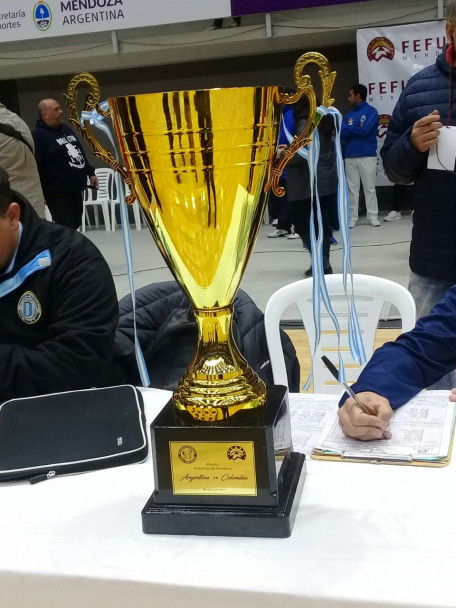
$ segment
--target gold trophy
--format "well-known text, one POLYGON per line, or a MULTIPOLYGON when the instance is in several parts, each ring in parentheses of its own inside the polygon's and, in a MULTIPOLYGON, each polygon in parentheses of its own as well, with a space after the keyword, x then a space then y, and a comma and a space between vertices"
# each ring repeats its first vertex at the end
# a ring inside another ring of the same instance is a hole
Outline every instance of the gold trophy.
MULTIPOLYGON (((156 490, 153 495, 152 514, 143 526, 146 532, 199 533, 193 529, 186 532, 187 510, 197 507, 207 520, 207 513, 221 508, 270 507, 277 499, 278 475, 272 483, 260 482, 263 477, 271 478, 274 462, 260 463, 261 439, 245 440, 242 430, 264 428, 264 444, 283 457, 292 454, 287 399, 283 387, 266 387, 249 366, 234 342, 231 329, 233 301, 260 228, 269 188, 281 195, 278 180, 285 165, 299 148, 308 143, 320 119, 310 76, 302 74, 308 63, 318 64, 322 88, 322 104, 332 105, 331 92, 335 76, 325 57, 317 53, 306 53, 297 60, 294 73, 297 92, 293 95, 282 94, 278 87, 226 88, 131 95, 109 99, 109 112, 100 109, 100 87, 92 74, 78 74, 71 80, 66 97, 72 124, 80 131, 97 156, 121 173, 131 192, 129 203, 137 199, 153 237, 173 275, 192 303, 199 334, 196 354, 174 392, 172 401, 152 425, 156 490), (302 95, 307 95, 310 107, 309 120, 303 133, 293 141, 281 162, 273 169, 281 103, 295 103, 302 95), (123 161, 123 167, 95 138, 89 120, 81 125, 77 108, 78 87, 82 84, 90 87, 84 110, 112 118, 123 161), (162 505, 178 505, 183 523, 166 527, 167 516, 162 505), (208 476, 200 471, 217 471, 208 476), (276 495, 272 503, 267 493, 276 495), (233 462, 226 466, 225 457, 233 462)), ((228 518, 220 529, 215 525, 210 533, 227 534, 234 524, 228 518)), ((247 533, 243 524, 234 534, 247 533)), ((303 461, 293 468, 303 470, 303 461)))

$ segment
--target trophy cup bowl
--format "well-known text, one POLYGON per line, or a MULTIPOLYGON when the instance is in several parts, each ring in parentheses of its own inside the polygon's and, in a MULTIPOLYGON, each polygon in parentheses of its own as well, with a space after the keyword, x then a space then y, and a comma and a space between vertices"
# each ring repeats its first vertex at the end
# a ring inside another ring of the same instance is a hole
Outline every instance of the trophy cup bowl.
POLYGON ((267 86, 180 91, 109 98, 109 112, 101 108, 98 81, 88 73, 73 77, 66 96, 71 120, 97 155, 121 173, 131 190, 130 202, 136 198, 155 241, 170 270, 193 306, 199 337, 195 356, 173 394, 173 398, 151 424, 156 489, 143 511, 143 530, 148 533, 289 536, 296 511, 296 505, 304 477, 304 455, 293 453, 286 387, 267 387, 249 367, 232 338, 233 301, 261 225, 268 190, 283 194, 277 182, 287 162, 300 147, 308 143, 321 117, 316 107, 316 96, 309 76, 301 74, 306 63, 317 63, 322 84, 322 103, 328 107, 333 101, 330 96, 335 73, 330 71, 327 59, 317 53, 306 53, 295 64, 296 95, 283 95, 277 87, 267 86), (281 104, 295 102, 304 94, 308 96, 310 111, 306 128, 291 144, 281 161, 274 165, 281 104), (88 121, 81 125, 76 107, 78 85, 89 84, 85 111, 112 118, 124 165, 98 143, 88 121), (284 461, 277 475, 278 460, 284 461))
POLYGON ((260 227, 266 196, 264 188, 274 150, 279 112, 274 87, 249 87, 237 89, 199 90, 117 97, 108 101, 126 169, 150 230, 170 270, 192 304, 199 332, 199 340, 196 355, 174 392, 173 399, 177 408, 187 411, 196 419, 210 422, 228 417, 240 410, 262 406, 266 399, 266 386, 250 368, 233 341, 231 327, 233 301, 260 227))

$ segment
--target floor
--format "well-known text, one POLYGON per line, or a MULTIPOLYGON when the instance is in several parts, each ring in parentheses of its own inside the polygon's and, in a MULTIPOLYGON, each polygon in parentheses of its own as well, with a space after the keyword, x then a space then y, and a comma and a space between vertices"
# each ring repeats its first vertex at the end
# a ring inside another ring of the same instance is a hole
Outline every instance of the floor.
MULTIPOLYGON (((387 223, 382 221, 382 217, 386 212, 380 215, 382 226, 375 228, 370 226, 365 218, 360 218, 357 226, 350 230, 352 265, 354 273, 370 274, 387 278, 407 287, 409 274, 408 258, 412 224, 410 214, 403 215, 401 220, 387 223)), ((274 230, 272 226, 263 224, 255 247, 241 283, 242 287, 263 311, 268 299, 272 293, 282 286, 303 278, 304 272, 310 265, 310 253, 304 250, 300 240, 290 240, 285 237, 279 238, 268 238, 268 234, 274 230)), ((132 224, 131 233, 134 262, 134 275, 136 288, 155 282, 170 280, 172 277, 147 228, 137 231, 132 224)), ((113 273, 119 299, 129 293, 129 287, 123 243, 122 231, 118 226, 116 232, 107 232, 103 229, 87 229, 86 234, 99 248, 108 262, 113 273)), ((334 272, 341 272, 342 252, 340 244, 331 246, 331 262, 334 272)), ((297 316, 290 312, 292 318, 297 316)), ((339 233, 335 233, 336 240, 339 233)))

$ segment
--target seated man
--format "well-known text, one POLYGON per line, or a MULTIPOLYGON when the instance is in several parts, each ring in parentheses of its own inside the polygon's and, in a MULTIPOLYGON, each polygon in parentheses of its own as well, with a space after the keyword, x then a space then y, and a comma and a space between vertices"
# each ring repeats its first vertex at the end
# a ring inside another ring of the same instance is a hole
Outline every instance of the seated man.
MULTIPOLYGON (((456 286, 453 286, 427 316, 420 318, 412 331, 403 334, 394 342, 387 343, 376 351, 352 388, 362 402, 372 406, 376 410, 376 415, 365 414, 354 401, 345 394, 340 401, 339 419, 341 427, 345 435, 363 440, 380 439, 388 435, 387 429, 394 409, 404 404, 421 390, 431 385, 454 368, 456 361, 456 286)), ((452 396, 452 400, 456 400, 456 396, 452 396)))
POLYGON ((118 306, 114 284, 108 265, 94 245, 81 234, 68 228, 41 220, 28 202, 19 194, 11 190, 6 171, 0 167, 0 403, 12 398, 116 384, 121 383, 116 378, 111 359, 115 332, 118 319, 118 306))

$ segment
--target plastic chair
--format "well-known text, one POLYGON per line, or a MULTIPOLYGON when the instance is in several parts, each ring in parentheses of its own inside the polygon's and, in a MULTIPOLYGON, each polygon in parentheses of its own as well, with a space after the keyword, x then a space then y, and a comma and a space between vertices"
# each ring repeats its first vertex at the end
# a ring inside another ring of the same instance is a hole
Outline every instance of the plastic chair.
MULTIPOLYGON (((401 317, 403 332, 411 330, 415 326, 416 309, 413 297, 405 287, 387 279, 369 275, 355 274, 353 280, 355 305, 361 331, 366 356, 368 360, 373 353, 375 336, 383 305, 388 302, 397 308, 401 317)), ((274 293, 268 301, 265 312, 265 329, 273 375, 275 384, 288 386, 284 360, 279 334, 280 320, 283 313, 289 306, 296 304, 302 318, 311 352, 315 342, 315 333, 312 296, 313 278, 301 280, 285 286, 274 293)), ((313 360, 313 389, 315 393, 339 394, 342 390, 320 359, 324 353, 337 367, 339 366, 337 333, 323 303, 321 309, 321 339, 313 360)), ((350 384, 357 379, 364 366, 352 359, 348 342, 348 326, 349 308, 343 285, 343 274, 326 275, 326 284, 334 312, 338 320, 341 332, 340 348, 346 374, 346 380, 350 384)))
POLYGON ((105 225, 106 231, 110 231, 109 204, 109 181, 113 179, 113 170, 109 169, 95 169, 95 173, 99 181, 99 188, 97 189, 88 188, 84 191, 83 200, 82 232, 85 232, 86 220, 88 220, 88 216, 87 212, 89 207, 94 207, 95 226, 99 228, 98 210, 98 206, 101 205, 103 216, 103 220, 105 225))
MULTIPOLYGON (((139 204, 137 200, 135 200, 132 206, 135 221, 135 225, 137 230, 141 230, 141 225, 142 221, 140 209, 139 204)), ((128 185, 124 183, 125 193, 126 198, 130 193, 130 189, 128 185)), ((114 217, 114 222, 115 220, 115 215, 114 217)), ((119 178, 120 180, 120 175, 119 178)))
MULTIPOLYGON (((116 206, 120 204, 120 196, 121 192, 120 183, 122 178, 118 172, 111 170, 112 172, 112 181, 110 181, 109 199, 111 218, 111 223, 112 231, 116 230, 117 223, 116 218, 116 206)), ((135 200, 132 206, 136 229, 141 231, 141 216, 138 202, 135 200)), ((124 184, 125 196, 129 196, 130 190, 126 183, 124 184)))

